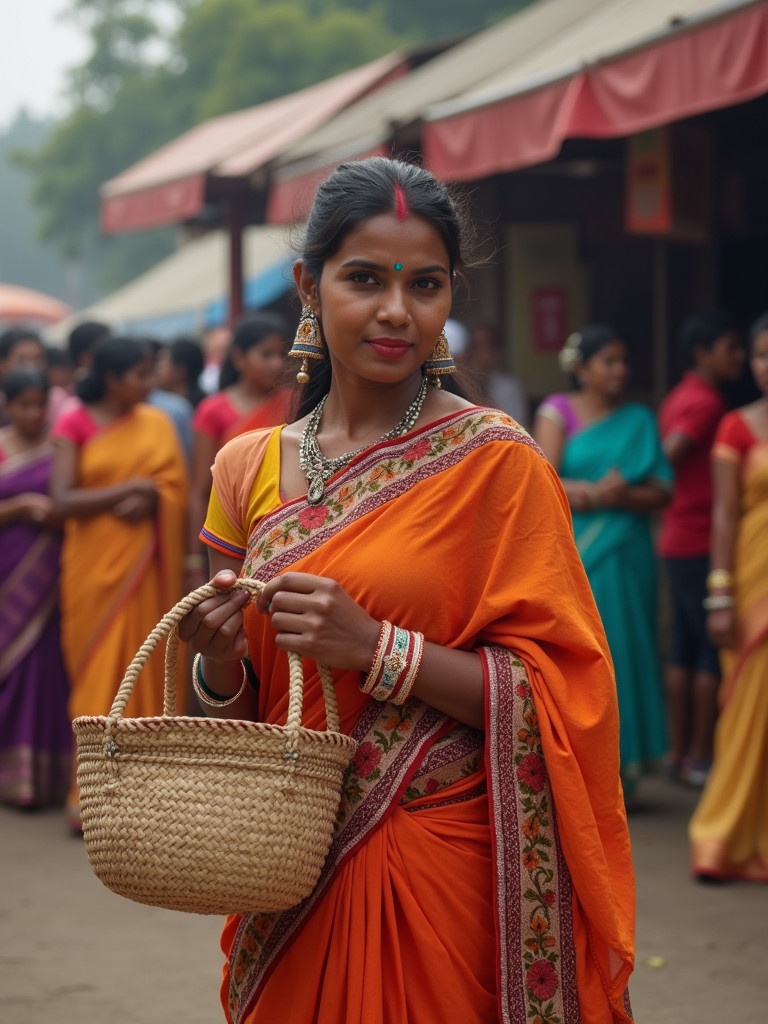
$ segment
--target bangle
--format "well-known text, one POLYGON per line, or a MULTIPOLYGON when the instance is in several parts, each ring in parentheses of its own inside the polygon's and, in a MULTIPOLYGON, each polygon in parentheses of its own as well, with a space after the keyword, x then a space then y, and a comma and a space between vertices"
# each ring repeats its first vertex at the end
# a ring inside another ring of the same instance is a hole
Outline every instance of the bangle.
POLYGON ((733 583, 733 576, 730 571, 723 569, 713 569, 708 574, 706 578, 706 588, 709 590, 724 588, 723 589, 732 587, 733 583))
POLYGON ((405 703, 415 683, 422 659, 424 647, 424 639, 423 634, 402 629, 384 620, 382 624, 379 639, 370 671, 360 686, 361 692, 370 695, 374 700, 399 704, 405 703))
POLYGON ((382 660, 390 640, 394 628, 390 622, 383 620, 382 622, 378 641, 371 667, 364 681, 360 687, 362 693, 371 694, 375 688, 382 665, 382 660))
POLYGON ((197 553, 198 554, 188 554, 183 557, 182 563, 184 570, 197 569, 206 569, 207 565, 205 555, 197 553))
POLYGON ((734 607, 734 598, 730 595, 723 594, 710 596, 704 599, 702 603, 703 607, 706 611, 711 611, 727 609, 734 607))
POLYGON ((413 645, 413 654, 407 671, 396 691, 389 698, 390 702, 396 705, 403 705, 409 697, 415 683, 421 664, 424 648, 424 635, 419 632, 411 633, 413 645))
POLYGON ((242 695, 249 677, 245 668, 241 661, 243 676, 241 686, 233 696, 223 696, 209 689, 203 677, 201 667, 202 654, 198 653, 195 657, 193 663, 193 688, 197 697, 202 703, 215 708, 225 707, 235 702, 242 695))

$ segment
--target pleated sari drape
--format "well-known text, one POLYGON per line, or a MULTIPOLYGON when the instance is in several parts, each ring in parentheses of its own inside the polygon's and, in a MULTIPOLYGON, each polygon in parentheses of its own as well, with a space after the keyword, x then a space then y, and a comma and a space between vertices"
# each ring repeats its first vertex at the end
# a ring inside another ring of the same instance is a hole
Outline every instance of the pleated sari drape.
MULTIPOLYGON (((321 881, 310 899, 286 913, 229 918, 221 939, 227 958, 222 995, 229 1021, 241 1023, 342 1024, 526 1021, 631 1021, 626 989, 633 958, 634 881, 619 778, 615 684, 602 628, 573 539, 567 505, 557 478, 527 434, 500 413, 474 408, 368 450, 330 481, 321 505, 279 501, 252 524, 244 520, 254 474, 269 442, 269 431, 243 436, 222 449, 213 471, 216 500, 248 538, 243 573, 266 581, 290 569, 336 579, 372 616, 424 632, 429 642, 480 652, 486 679, 486 731, 470 729, 415 699, 398 708, 361 695, 358 672, 335 672, 342 726, 361 742, 346 781, 339 824, 321 881)), ((259 682, 259 716, 267 722, 284 722, 287 705, 287 659, 276 647, 268 618, 250 609, 245 617, 251 655, 259 682)), ((323 728, 321 688, 313 665, 307 664, 305 725, 323 728)), ((204 538, 219 547, 208 522, 204 538)))

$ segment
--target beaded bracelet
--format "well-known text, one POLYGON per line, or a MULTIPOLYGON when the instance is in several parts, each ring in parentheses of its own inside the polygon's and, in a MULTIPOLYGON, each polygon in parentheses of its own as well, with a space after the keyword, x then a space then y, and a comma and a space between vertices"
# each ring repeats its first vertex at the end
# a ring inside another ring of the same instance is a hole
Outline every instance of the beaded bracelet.
POLYGON ((249 678, 245 667, 241 661, 243 675, 242 682, 237 692, 229 697, 223 697, 208 688, 203 677, 201 666, 202 654, 197 653, 193 661, 193 669, 192 676, 193 688, 197 697, 204 704, 216 708, 225 707, 235 702, 242 694, 249 678))

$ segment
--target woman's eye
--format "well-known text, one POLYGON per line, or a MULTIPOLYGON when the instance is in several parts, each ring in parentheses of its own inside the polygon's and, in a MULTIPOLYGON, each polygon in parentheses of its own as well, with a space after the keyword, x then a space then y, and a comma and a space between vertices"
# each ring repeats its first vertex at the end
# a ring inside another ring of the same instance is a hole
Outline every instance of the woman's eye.
POLYGON ((442 287, 441 282, 433 278, 419 278, 414 283, 416 288, 422 290, 427 290, 436 289, 442 287))
POLYGON ((360 271, 350 274, 349 279, 352 283, 368 284, 372 284, 376 283, 376 279, 373 274, 367 271, 360 271))

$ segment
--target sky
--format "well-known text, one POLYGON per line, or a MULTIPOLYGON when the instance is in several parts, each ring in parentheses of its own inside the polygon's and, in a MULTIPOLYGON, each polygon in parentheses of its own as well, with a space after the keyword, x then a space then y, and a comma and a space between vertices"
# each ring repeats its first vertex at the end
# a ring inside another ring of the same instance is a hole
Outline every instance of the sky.
POLYGON ((87 36, 78 26, 56 20, 57 16, 70 5, 65 0, 0 0, 0 131, 6 131, 21 106, 37 117, 59 116, 67 110, 60 94, 66 83, 66 69, 81 62, 87 53, 87 36))

